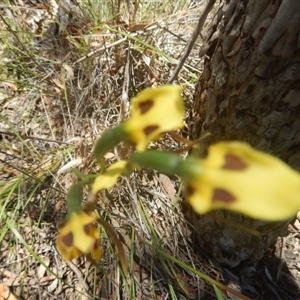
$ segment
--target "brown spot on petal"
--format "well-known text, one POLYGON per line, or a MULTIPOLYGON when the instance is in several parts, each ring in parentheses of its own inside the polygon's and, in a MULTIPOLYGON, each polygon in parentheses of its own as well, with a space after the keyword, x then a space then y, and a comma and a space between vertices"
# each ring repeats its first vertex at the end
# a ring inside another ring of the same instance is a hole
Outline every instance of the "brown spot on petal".
POLYGON ((220 188, 215 188, 217 189, 214 189, 212 198, 212 202, 221 201, 227 204, 231 203, 232 202, 236 201, 236 198, 229 192, 225 190, 220 188))
POLYGON ((74 233, 70 232, 68 234, 62 237, 62 240, 64 244, 68 247, 72 247, 73 243, 73 234, 74 233))
POLYGON ((239 157, 232 154, 226 154, 225 157, 225 163, 222 167, 223 169, 234 170, 243 170, 247 168, 248 167, 247 163, 246 163, 240 158, 239 157))
POLYGON ((93 224, 91 223, 84 225, 84 232, 88 235, 89 235, 93 226, 93 224))
POLYGON ((149 100, 144 101, 140 103, 139 102, 139 107, 141 114, 145 114, 154 104, 153 100, 149 99, 149 100))
POLYGON ((100 241, 99 240, 95 240, 94 244, 94 248, 92 249, 96 249, 101 247, 100 241))
POLYGON ((188 197, 194 194, 195 190, 193 186, 189 185, 187 185, 185 190, 186 196, 187 197, 188 197))
POLYGON ((154 131, 158 129, 160 127, 157 125, 152 125, 145 127, 143 131, 144 132, 146 136, 148 136, 154 131))

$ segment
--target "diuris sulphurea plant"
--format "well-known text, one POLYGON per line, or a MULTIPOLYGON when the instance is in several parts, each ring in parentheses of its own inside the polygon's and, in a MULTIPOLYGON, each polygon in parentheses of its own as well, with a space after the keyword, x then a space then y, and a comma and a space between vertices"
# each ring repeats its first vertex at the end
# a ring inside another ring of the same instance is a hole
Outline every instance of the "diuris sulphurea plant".
MULTIPOLYGON (((181 87, 168 85, 154 89, 147 89, 143 91, 131 100, 131 117, 126 121, 116 127, 105 132, 96 144, 94 152, 96 160, 103 165, 103 157, 105 153, 122 141, 127 142, 134 145, 137 151, 144 151, 150 141, 157 139, 162 133, 179 128, 181 127, 184 114, 184 108, 181 96, 181 87)), ((89 207, 89 209, 83 209, 81 205, 82 196, 80 191, 83 183, 74 185, 70 189, 67 197, 68 211, 68 215, 66 225, 61 228, 56 240, 57 248, 65 260, 71 260, 79 256, 87 255, 91 253, 97 261, 101 258, 100 235, 96 227, 97 222, 109 233, 117 247, 123 270, 127 270, 127 263, 123 248, 112 227, 107 223, 100 219, 96 213, 89 207)), ((98 191, 110 188, 114 185, 119 176, 123 175, 131 171, 126 161, 119 161, 111 166, 104 172, 97 177, 92 185, 91 194, 91 202, 93 202, 98 191)))
MULTIPOLYGON (((274 156, 255 149, 245 143, 236 141, 219 142, 208 147, 208 157, 201 159, 190 155, 185 159, 175 153, 151 150, 146 150, 149 142, 158 139, 163 133, 180 128, 183 124, 184 112, 184 105, 181 96, 181 87, 169 85, 162 87, 146 89, 131 100, 131 115, 128 120, 105 132, 96 143, 94 154, 95 158, 101 166, 101 173, 97 175, 91 186, 90 196, 95 200, 97 194, 100 190, 112 188, 120 176, 127 176, 137 167, 147 167, 169 175, 178 175, 183 182, 186 200, 196 213, 203 214, 215 209, 228 209, 253 218, 269 221, 279 221, 288 219, 294 216, 300 208, 300 174, 294 170, 282 161, 274 156), (134 146, 136 151, 126 160, 117 161, 104 170, 103 156, 120 142, 124 142, 134 146)), ((101 257, 101 250, 99 242, 99 234, 95 226, 95 222, 100 223, 96 213, 92 211, 83 211, 78 205, 74 208, 68 199, 68 207, 70 211, 67 224, 60 232, 57 241, 57 247, 65 259, 70 259, 83 254, 92 253, 97 260, 101 257), (85 241, 83 246, 80 241, 85 241)))

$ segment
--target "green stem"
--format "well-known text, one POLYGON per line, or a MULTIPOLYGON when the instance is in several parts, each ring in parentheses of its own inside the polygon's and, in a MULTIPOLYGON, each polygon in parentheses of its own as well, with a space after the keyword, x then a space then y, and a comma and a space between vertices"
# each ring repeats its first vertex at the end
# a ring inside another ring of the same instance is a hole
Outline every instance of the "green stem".
POLYGON ((194 178, 203 172, 203 170, 199 162, 196 158, 190 157, 186 159, 182 159, 178 154, 169 152, 165 152, 150 150, 139 153, 135 153, 128 159, 129 163, 136 164, 157 170, 157 171, 171 176, 176 174, 180 176, 184 180, 190 180, 194 178))
POLYGON ((82 195, 83 183, 79 183, 71 186, 67 194, 67 203, 68 211, 68 215, 69 217, 72 213, 81 211, 82 209, 81 205, 82 199, 82 195))
POLYGON ((126 140, 128 134, 126 131, 126 127, 125 123, 126 122, 122 123, 116 127, 106 131, 102 135, 98 140, 95 147, 94 151, 94 155, 96 159, 101 166, 103 165, 103 158, 106 153, 112 149, 120 142, 126 140))

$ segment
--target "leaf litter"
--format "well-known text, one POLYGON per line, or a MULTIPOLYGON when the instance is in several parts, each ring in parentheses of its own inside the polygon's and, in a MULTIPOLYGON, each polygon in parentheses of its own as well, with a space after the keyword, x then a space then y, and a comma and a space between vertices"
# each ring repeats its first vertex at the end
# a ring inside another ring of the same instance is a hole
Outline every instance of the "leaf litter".
MULTIPOLYGON (((196 251, 191 232, 191 228, 184 216, 184 204, 179 193, 180 185, 177 178, 170 178, 149 170, 141 170, 134 173, 128 178, 121 179, 113 190, 99 195, 98 210, 103 218, 112 224, 126 248, 130 263, 130 276, 125 280, 121 273, 110 240, 102 229, 101 241, 104 255, 97 270, 82 257, 69 263, 64 262, 56 250, 54 243, 58 224, 63 222, 66 212, 65 198, 67 190, 76 180, 70 171, 74 166, 84 173, 95 173, 99 171, 92 154, 94 142, 102 133, 128 116, 129 99, 144 88, 166 83, 180 56, 197 20, 201 7, 192 5, 189 1, 178 1, 172 8, 154 1, 148 5, 146 11, 132 4, 120 4, 118 17, 107 16, 109 10, 118 11, 116 6, 106 6, 107 11, 102 11, 95 3, 93 8, 103 19, 91 15, 85 1, 59 1, 51 0, 47 2, 16 0, 0 7, 3 18, 0 22, 6 42, 1 48, 0 104, 1 108, 0 119, 1 150, 0 199, 1 231, 0 282, 6 294, 7 286, 18 299, 171 299, 216 299, 213 287, 194 273, 173 263, 160 254, 159 250, 178 259, 195 269, 221 281, 240 293, 239 279, 230 271, 225 273, 196 251), (145 11, 154 13, 148 16, 145 22, 145 11)), ((290 233, 278 248, 279 256, 285 260, 290 271, 299 284, 299 222, 297 218, 294 226, 290 225, 290 233)), ((194 48, 176 82, 185 86, 185 99, 187 110, 192 108, 194 84, 203 66, 194 48)), ((166 150, 177 150, 180 144, 169 135, 164 135, 161 140, 149 146, 166 150)), ((121 146, 105 156, 108 165, 119 157, 124 159, 133 150, 121 146)), ((270 266, 264 269, 266 280, 276 280, 270 266)), ((276 273, 289 279, 286 265, 282 262, 282 272, 276 273)), ((223 291, 223 299, 237 299, 228 292, 223 291)), ((247 284, 253 294, 257 293, 256 286, 247 284)), ((185 137, 189 136, 187 127, 181 132, 185 137)))

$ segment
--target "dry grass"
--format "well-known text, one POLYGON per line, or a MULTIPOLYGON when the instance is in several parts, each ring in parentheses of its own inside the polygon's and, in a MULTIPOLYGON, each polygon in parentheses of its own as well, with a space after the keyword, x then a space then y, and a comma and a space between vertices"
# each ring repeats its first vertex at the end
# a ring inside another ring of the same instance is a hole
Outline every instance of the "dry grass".
MULTIPOLYGON (((183 216, 180 194, 180 184, 176 178, 169 178, 148 170, 142 170, 122 179, 107 197, 104 193, 99 196, 98 211, 103 218, 114 226, 128 254, 130 273, 126 278, 119 267, 114 247, 102 229, 101 243, 105 252, 97 270, 84 257, 66 264, 55 249, 56 226, 66 216, 65 198, 67 190, 75 180, 69 169, 76 167, 85 174, 98 172, 98 168, 91 154, 94 142, 102 133, 128 116, 129 98, 146 87, 165 84, 177 63, 197 20, 201 7, 192 7, 189 1, 140 1, 138 7, 115 1, 76 0, 73 5, 67 1, 58 4, 53 0, 46 4, 7 0, 1 7, 0 92, 1 169, 0 178, 0 236, 1 252, 0 259, 1 281, 7 284, 19 299, 200 299, 222 299, 219 290, 202 279, 203 274, 218 278, 218 272, 194 252, 189 227, 183 216)), ((201 62, 198 58, 198 52, 194 49, 176 82, 184 88, 184 98, 187 109, 191 106, 194 84, 201 71, 201 62)), ((179 143, 167 135, 150 147, 171 150, 178 149, 179 143)), ((118 148, 107 156, 107 164, 127 155, 128 149, 118 148)), ((188 138, 188 129, 184 128, 182 135, 188 138)))

